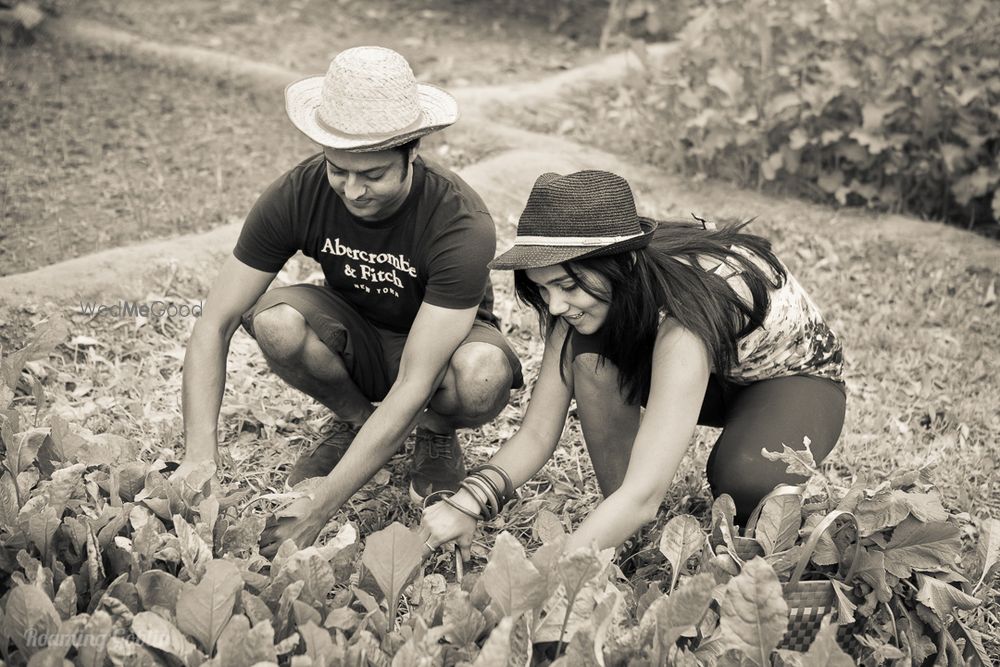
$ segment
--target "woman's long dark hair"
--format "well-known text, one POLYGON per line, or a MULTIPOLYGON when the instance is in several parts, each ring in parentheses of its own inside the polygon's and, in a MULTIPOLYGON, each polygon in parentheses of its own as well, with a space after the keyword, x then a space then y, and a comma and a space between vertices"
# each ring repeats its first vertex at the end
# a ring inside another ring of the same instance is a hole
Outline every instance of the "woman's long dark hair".
MULTIPOLYGON (((561 265, 580 288, 609 306, 607 319, 598 332, 600 356, 614 363, 619 371, 620 390, 630 403, 636 404, 648 397, 652 353, 662 312, 698 337, 709 351, 715 373, 724 376, 738 358, 738 339, 762 323, 770 305, 768 290, 781 285, 786 278, 785 270, 772 252, 770 242, 762 237, 740 231, 749 221, 707 230, 700 224, 674 220, 660 222, 648 246, 637 251, 570 261, 561 265), (703 268, 702 263, 706 258, 729 266, 744 279, 752 296, 752 305, 746 304, 723 277, 703 268), (610 295, 585 279, 580 268, 601 274, 610 284, 610 295), (761 259, 773 270, 774 276, 769 276, 749 258, 732 250, 736 246, 761 259)), ((550 333, 558 318, 551 316, 536 284, 529 280, 522 269, 515 272, 515 290, 518 298, 538 311, 543 335, 550 333)), ((567 337, 562 350, 562 371, 572 362, 567 357, 571 335, 567 337)))

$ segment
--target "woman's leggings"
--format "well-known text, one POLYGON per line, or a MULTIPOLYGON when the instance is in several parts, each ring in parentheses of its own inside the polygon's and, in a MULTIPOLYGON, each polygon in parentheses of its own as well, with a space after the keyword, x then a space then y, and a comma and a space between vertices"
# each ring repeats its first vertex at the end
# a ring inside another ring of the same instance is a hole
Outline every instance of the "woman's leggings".
POLYGON ((738 385, 720 380, 712 374, 697 423, 723 429, 710 454, 707 464, 708 482, 715 498, 726 492, 734 499, 737 510, 737 521, 742 527, 760 500, 779 483, 799 483, 805 479, 785 473, 787 465, 780 461, 769 461, 762 456, 761 449, 780 453, 783 443, 791 449, 802 450, 804 437, 809 439, 811 452, 817 462, 823 461, 836 444, 844 424, 846 397, 843 385, 828 379, 809 376, 791 376, 759 381, 749 385, 738 385))

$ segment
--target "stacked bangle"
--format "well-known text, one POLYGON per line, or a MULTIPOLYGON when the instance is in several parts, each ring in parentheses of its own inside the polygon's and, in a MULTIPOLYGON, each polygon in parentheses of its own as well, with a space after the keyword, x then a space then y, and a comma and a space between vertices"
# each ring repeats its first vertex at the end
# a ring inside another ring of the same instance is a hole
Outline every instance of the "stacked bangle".
MULTIPOLYGON (((511 479, 505 470, 495 465, 487 463, 479 466, 472 470, 472 474, 479 473, 485 470, 490 470, 495 472, 500 476, 504 483, 503 498, 506 499, 504 503, 515 496, 515 489, 511 479)), ((487 476, 483 475, 483 477, 489 479, 487 476)))
POLYGON ((469 475, 459 484, 460 488, 465 490, 478 506, 480 510, 478 514, 452 500, 453 492, 443 490, 430 495, 425 500, 425 508, 432 497, 435 496, 456 510, 471 518, 489 520, 496 518, 505 506, 515 495, 515 491, 509 475, 500 467, 490 464, 486 464, 471 471, 469 475), (491 470, 495 472, 502 478, 504 486, 502 492, 498 487, 494 479, 482 471, 491 470))
POLYGON ((481 517, 477 514, 467 509, 451 499, 450 497, 446 496, 441 499, 447 504, 458 511, 478 521, 481 517))

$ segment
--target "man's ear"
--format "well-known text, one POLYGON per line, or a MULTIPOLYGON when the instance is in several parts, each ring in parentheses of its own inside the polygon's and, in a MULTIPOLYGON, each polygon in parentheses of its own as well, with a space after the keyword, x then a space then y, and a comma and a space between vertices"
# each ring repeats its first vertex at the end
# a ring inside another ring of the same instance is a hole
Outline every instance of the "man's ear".
POLYGON ((421 141, 418 138, 414 143, 409 149, 408 154, 408 162, 412 164, 417 157, 421 141))

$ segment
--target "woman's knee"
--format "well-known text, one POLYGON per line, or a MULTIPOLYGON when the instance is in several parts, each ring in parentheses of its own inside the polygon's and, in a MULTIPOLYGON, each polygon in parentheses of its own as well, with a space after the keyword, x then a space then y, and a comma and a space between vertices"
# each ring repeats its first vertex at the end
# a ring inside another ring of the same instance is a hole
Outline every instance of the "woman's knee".
POLYGON ((269 361, 284 363, 297 359, 301 354, 306 340, 308 329, 306 322, 301 313, 288 304, 281 303, 255 314, 252 325, 255 338, 262 351, 269 361))

